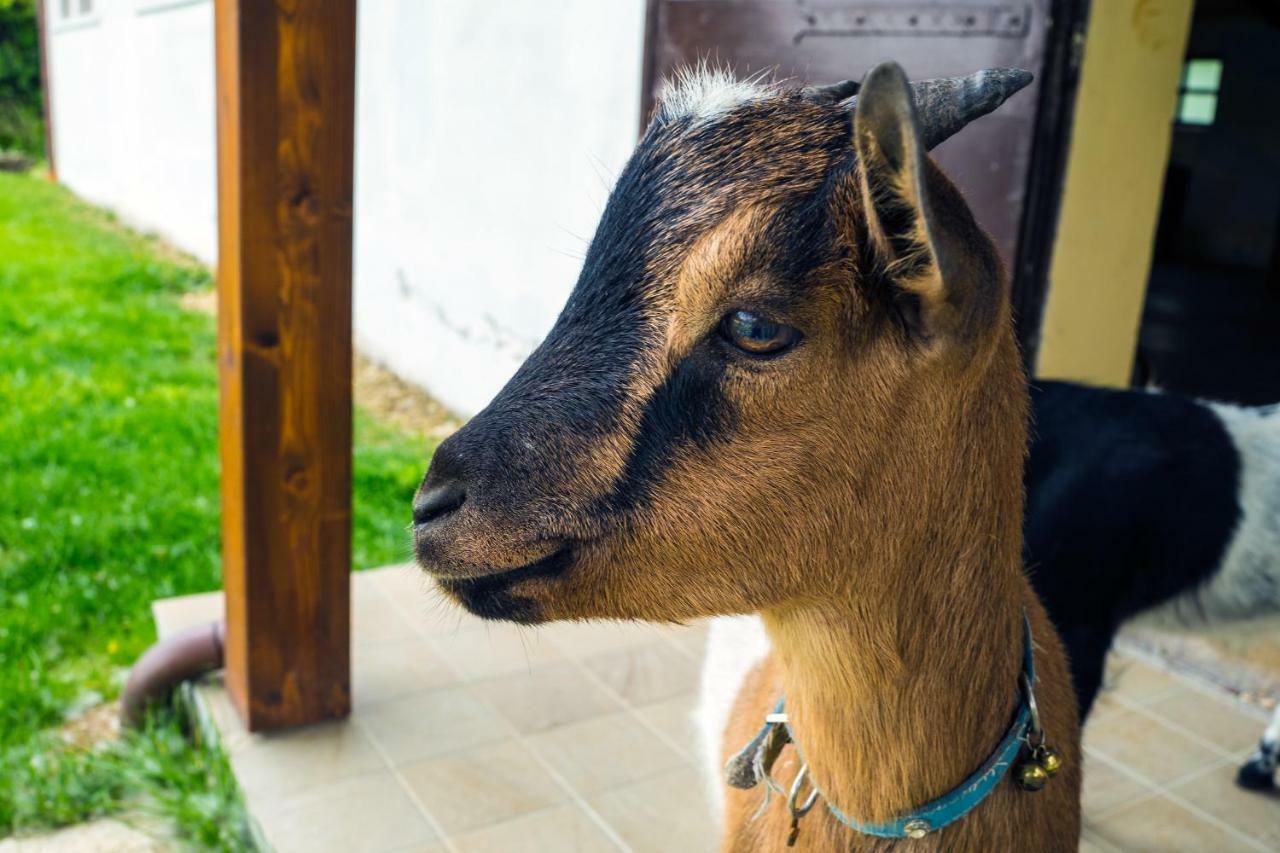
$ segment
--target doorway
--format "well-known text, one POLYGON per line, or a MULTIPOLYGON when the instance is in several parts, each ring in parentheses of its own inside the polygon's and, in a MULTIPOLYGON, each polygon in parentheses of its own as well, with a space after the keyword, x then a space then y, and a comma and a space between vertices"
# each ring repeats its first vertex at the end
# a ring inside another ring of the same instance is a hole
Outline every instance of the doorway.
POLYGON ((1274 81, 1280 78, 1280 11, 1271 0, 1231 0, 1197 3, 1183 69, 1156 242, 1135 361, 1134 382, 1197 396, 1253 405, 1280 401, 1280 111, 1274 109, 1274 81))

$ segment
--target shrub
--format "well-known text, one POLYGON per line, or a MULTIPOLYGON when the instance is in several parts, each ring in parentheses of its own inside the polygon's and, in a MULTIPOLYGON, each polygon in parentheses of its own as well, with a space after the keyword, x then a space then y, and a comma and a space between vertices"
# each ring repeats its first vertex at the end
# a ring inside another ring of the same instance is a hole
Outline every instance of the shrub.
POLYGON ((0 0, 0 150, 14 149, 37 155, 43 155, 44 141, 38 31, 34 0, 0 0))

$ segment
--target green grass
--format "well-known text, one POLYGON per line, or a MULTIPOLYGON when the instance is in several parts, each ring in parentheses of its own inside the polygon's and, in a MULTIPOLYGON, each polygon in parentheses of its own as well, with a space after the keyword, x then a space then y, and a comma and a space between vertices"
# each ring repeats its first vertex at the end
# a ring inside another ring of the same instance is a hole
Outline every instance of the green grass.
POLYGON ((153 713, 141 731, 124 731, 118 740, 104 742, 92 750, 67 748, 55 734, 42 733, 10 751, 12 777, 0 784, 15 820, 12 828, 21 831, 68 824, 125 811, 126 822, 142 822, 142 828, 179 836, 185 847, 208 850, 243 851, 254 847, 247 818, 232 771, 217 744, 204 742, 199 729, 189 729, 190 709, 179 696, 174 707, 153 713))
MULTIPOLYGON (((127 739, 109 755, 74 754, 54 747, 49 734, 75 706, 117 695, 126 668, 155 637, 148 606, 154 598, 216 589, 220 584, 216 374, 213 320, 179 307, 182 293, 210 286, 208 271, 121 227, 61 188, 34 177, 0 175, 0 533, 0 835, 83 819, 144 801, 163 804, 166 785, 204 777, 214 791, 228 778, 213 757, 174 745, 175 722, 127 739), (125 773, 130 761, 154 767, 154 772, 125 773)), ((423 442, 357 415, 354 477, 353 563, 364 568, 405 558, 407 507, 430 450, 423 442)), ((217 808, 189 809, 168 808, 190 840, 216 847, 224 843, 207 823, 226 816, 217 808)))

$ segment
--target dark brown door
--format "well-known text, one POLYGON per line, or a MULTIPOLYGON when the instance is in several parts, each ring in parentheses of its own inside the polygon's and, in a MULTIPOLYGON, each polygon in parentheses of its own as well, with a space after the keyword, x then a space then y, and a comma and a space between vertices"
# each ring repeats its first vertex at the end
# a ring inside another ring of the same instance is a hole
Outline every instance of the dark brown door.
POLYGON ((706 59, 730 66, 741 75, 772 68, 777 75, 817 83, 860 78, 871 66, 888 57, 898 61, 913 79, 967 74, 985 67, 1012 66, 1031 70, 1038 79, 1001 109, 937 148, 934 155, 965 193, 981 224, 993 235, 1007 264, 1016 271, 1015 304, 1021 314, 1035 315, 1023 336, 1024 346, 1033 347, 1049 244, 1037 245, 1034 257, 1019 257, 1020 244, 1040 243, 1038 232, 1051 235, 1051 229, 1030 227, 1027 216, 1055 216, 1061 164, 1061 121, 1042 122, 1045 109, 1060 119, 1074 75, 1070 73, 1072 36, 1083 23, 1082 4, 1033 0, 1022 2, 922 3, 918 2, 816 3, 799 0, 650 0, 648 16, 642 107, 646 124, 661 81, 677 67, 706 59), (1046 181, 1052 192, 1036 192, 1036 181, 1046 181))

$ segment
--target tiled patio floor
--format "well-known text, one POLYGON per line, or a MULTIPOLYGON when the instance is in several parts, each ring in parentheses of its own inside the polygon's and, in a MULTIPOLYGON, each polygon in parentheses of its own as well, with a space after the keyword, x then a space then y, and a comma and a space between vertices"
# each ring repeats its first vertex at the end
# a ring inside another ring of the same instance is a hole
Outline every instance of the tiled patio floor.
MULTIPOLYGON (((613 851, 698 851, 715 849, 715 837, 696 762, 690 711, 694 704, 703 631, 634 625, 554 625, 534 630, 482 623, 436 602, 412 568, 388 568, 354 576, 353 714, 349 721, 267 736, 245 734, 216 678, 198 690, 217 726, 262 835, 277 851, 613 851)), ((1122 652, 1111 661, 1109 691, 1102 697, 1086 732, 1086 834, 1082 851, 1248 851, 1280 849, 1280 799, 1235 789, 1233 773, 1260 733, 1265 715, 1122 652)), ((221 616, 219 594, 159 601, 154 609, 162 635, 221 616)))

